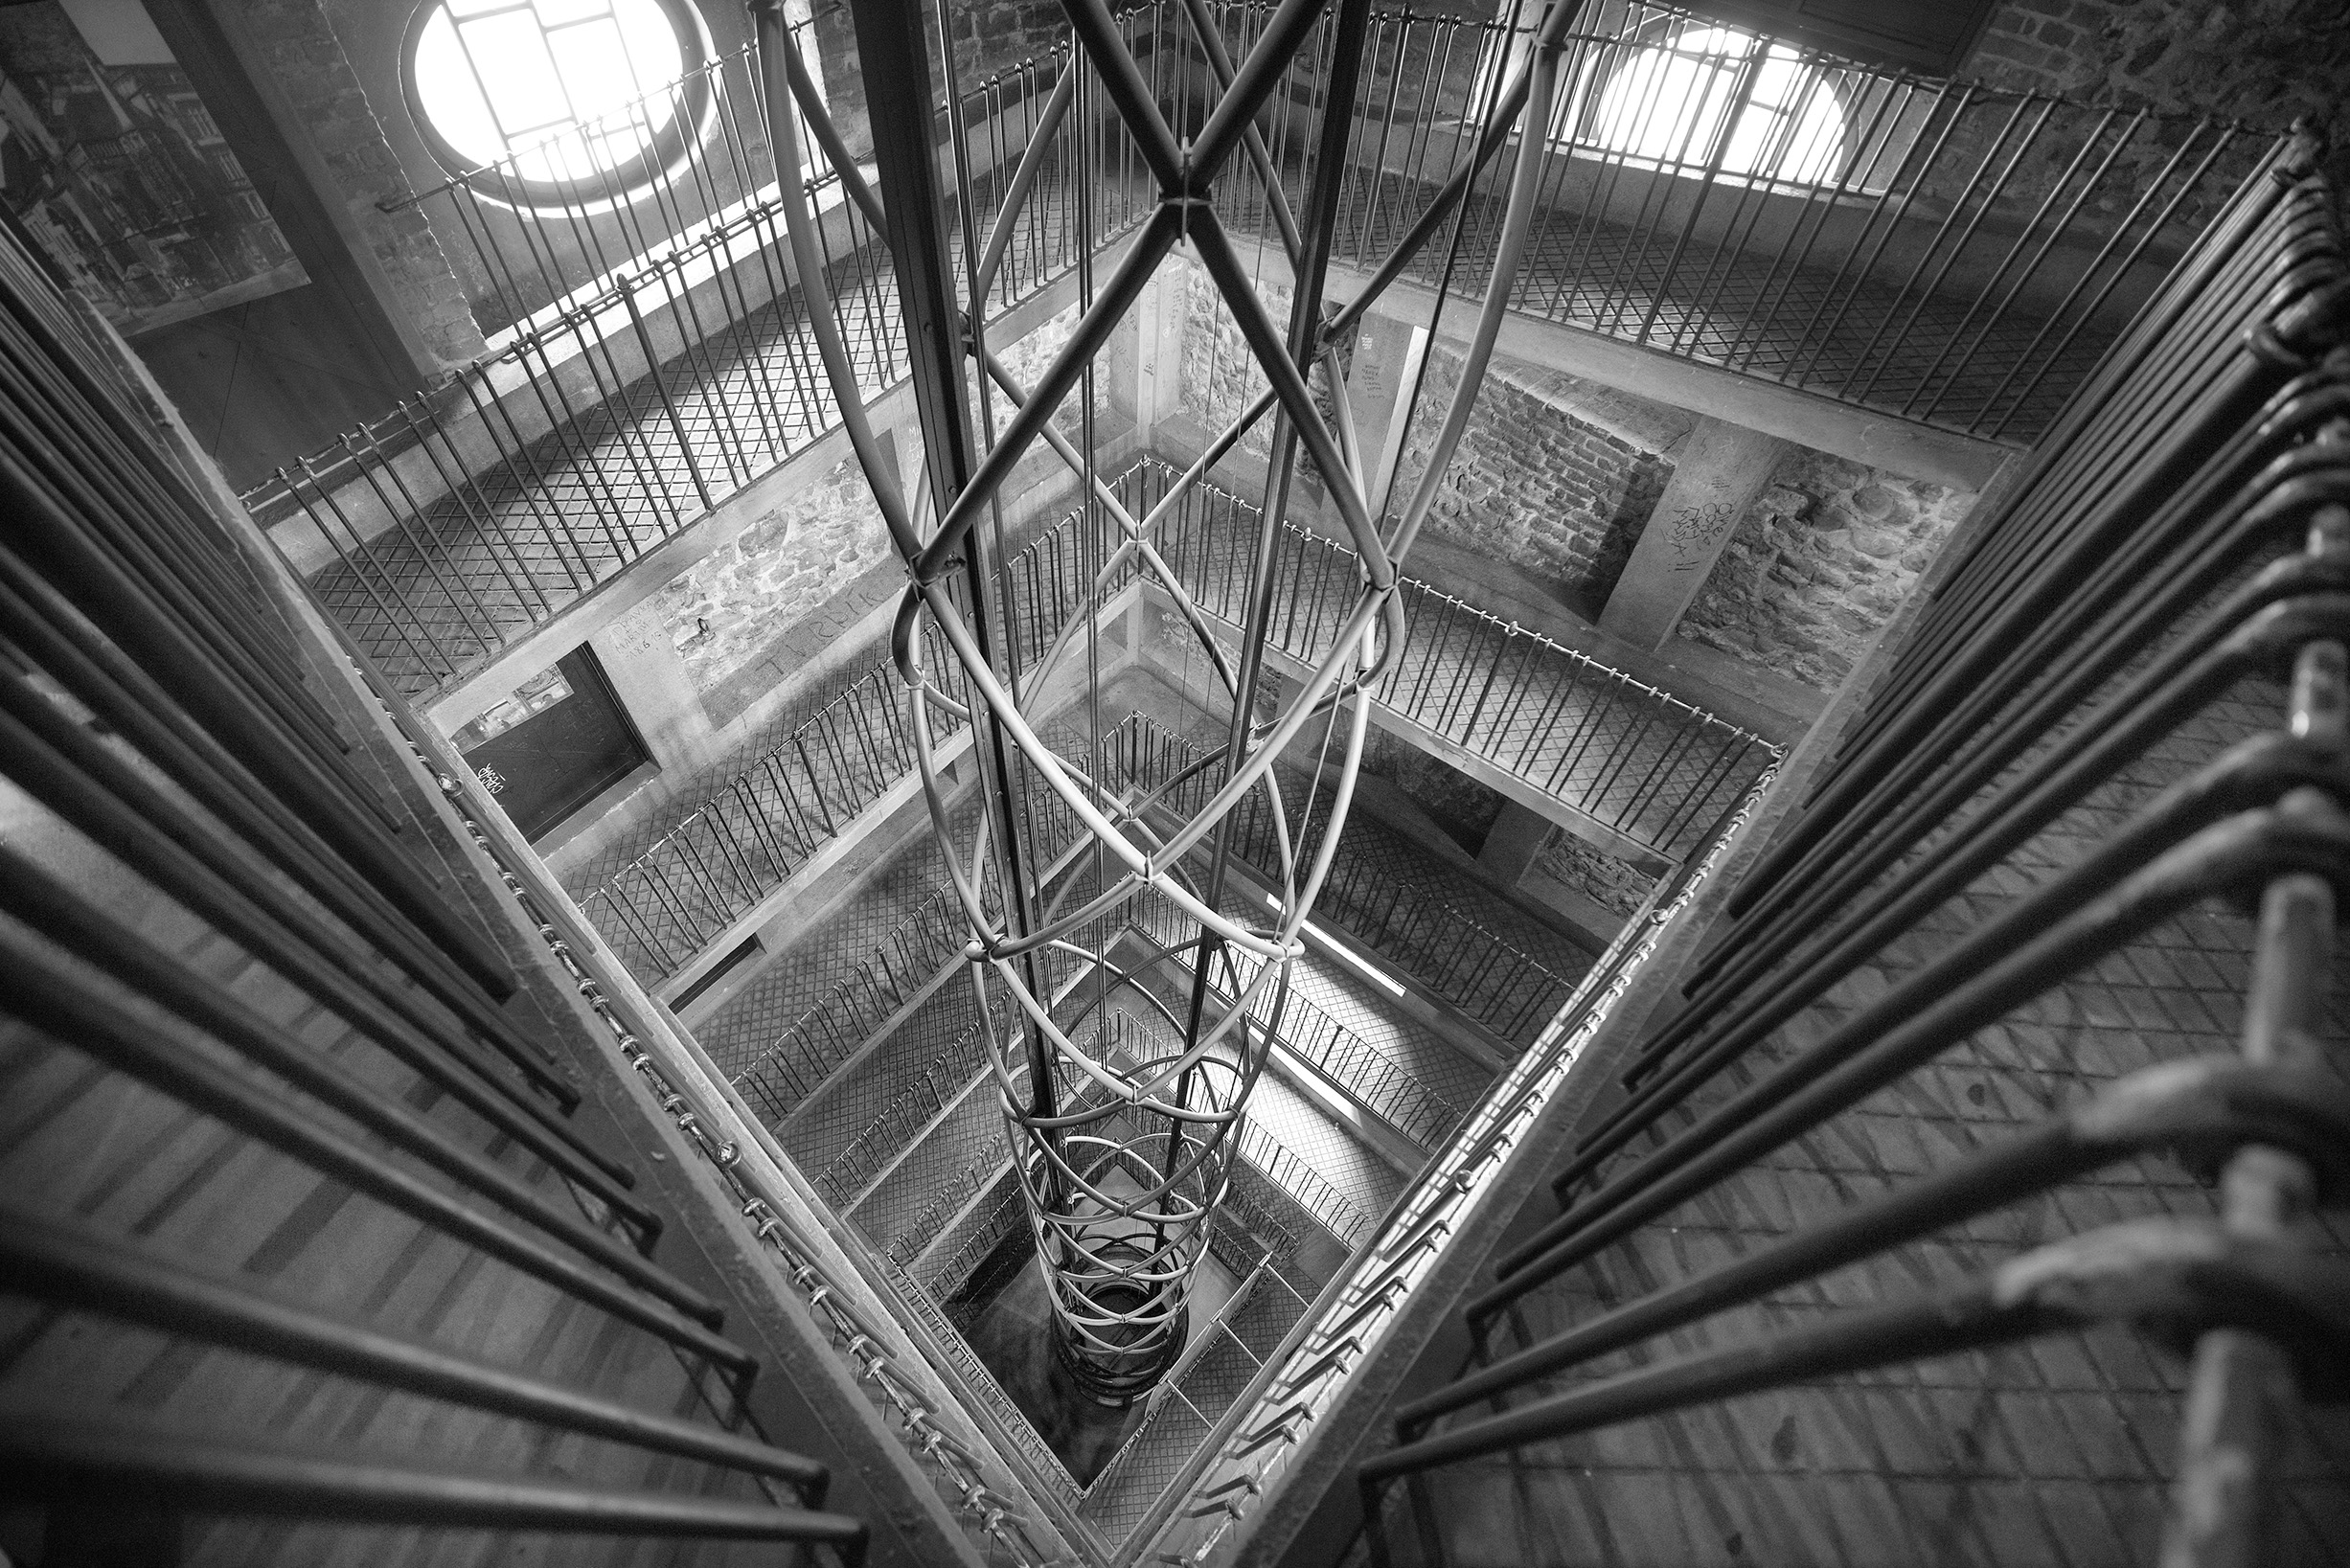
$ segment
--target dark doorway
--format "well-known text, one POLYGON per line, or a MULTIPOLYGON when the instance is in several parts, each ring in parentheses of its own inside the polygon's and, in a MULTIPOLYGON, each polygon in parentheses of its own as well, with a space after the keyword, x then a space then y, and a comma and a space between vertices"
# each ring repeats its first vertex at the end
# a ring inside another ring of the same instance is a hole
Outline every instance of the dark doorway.
POLYGON ((613 693, 591 649, 584 644, 457 732, 452 739, 467 762, 522 832, 534 842, 650 760, 646 747, 613 693))

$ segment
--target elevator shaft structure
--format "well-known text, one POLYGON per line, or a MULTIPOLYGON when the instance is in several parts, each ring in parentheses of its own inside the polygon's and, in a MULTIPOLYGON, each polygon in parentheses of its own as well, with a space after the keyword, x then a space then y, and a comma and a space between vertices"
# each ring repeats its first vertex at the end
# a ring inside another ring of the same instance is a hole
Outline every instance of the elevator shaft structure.
POLYGON ((1185 13, 1223 90, 1188 141, 1177 137, 1105 0, 1062 0, 1074 44, 1046 113, 984 227, 968 160, 947 0, 934 17, 943 82, 930 72, 921 0, 852 0, 878 189, 862 179, 786 32, 778 0, 752 0, 770 130, 784 170, 822 160, 889 240, 924 451, 912 500, 871 426, 828 300, 819 231, 805 190, 784 192, 793 272, 849 437, 910 579, 894 628, 895 662, 906 684, 924 791, 971 933, 967 954, 1028 1213, 1051 1293, 1059 1359, 1085 1395, 1116 1405, 1150 1390, 1183 1350, 1191 1282, 1234 1173, 1241 1122, 1280 1027, 1292 958, 1344 828, 1366 732, 1369 688, 1403 646, 1399 571, 1438 492, 1489 359, 1522 253, 1540 158, 1513 151, 1515 125, 1548 126, 1570 0, 1495 29, 1477 156, 1436 193, 1367 286, 1341 309, 1324 294, 1370 11, 1369 0, 1291 0, 1244 11, 1237 60, 1216 6, 1189 0, 1185 13), (1140 516, 1094 470, 1095 364, 1152 277, 1180 256, 1203 269, 1267 387, 1140 516), (1375 494, 1348 410, 1342 356, 1362 315, 1429 240, 1449 230, 1449 286, 1477 179, 1489 164, 1510 169, 1483 300, 1467 333, 1461 378, 1412 493, 1396 509, 1375 494), (1120 777, 1110 764, 1102 715, 1103 617, 1114 590, 1138 579, 1202 670, 1219 716, 1190 764, 1173 778, 1120 777), (1002 487, 1039 442, 1068 466, 1084 500, 1093 591, 1023 659, 1006 578, 1002 487), (1031 386, 1021 385, 988 346, 983 308, 1007 244, 1046 185, 1075 203, 1082 245, 1079 316, 1067 341, 1031 386), (1198 608, 1154 542, 1191 487, 1268 416, 1273 420, 1264 504, 1253 532, 1228 541, 1248 575, 1245 624, 1220 629, 1198 608), (1360 562, 1354 594, 1302 679, 1273 680, 1266 661, 1275 556, 1301 459, 1319 482, 1318 525, 1341 530, 1360 562), (1116 137, 1156 186, 1155 208, 1096 282, 1090 201, 1102 148, 1116 137), (1286 325, 1269 312, 1210 186, 1233 162, 1294 288, 1286 325), (1303 206, 1294 208, 1256 122, 1273 91, 1302 87, 1319 101, 1303 206), (1279 846, 1266 900, 1231 877, 1227 825, 1253 793, 1279 846), (962 807, 935 763, 941 714, 971 723, 979 809, 962 807), (1307 759, 1312 782, 1300 813, 1285 801, 1273 766, 1286 752, 1307 759), (1164 899, 1190 936, 1162 944, 1139 905, 1164 899), (1075 167, 1042 168, 1063 118, 1074 117, 1075 167), (949 648, 954 670, 924 668, 924 646, 949 648), (1055 420, 1076 394, 1075 439, 1055 420))

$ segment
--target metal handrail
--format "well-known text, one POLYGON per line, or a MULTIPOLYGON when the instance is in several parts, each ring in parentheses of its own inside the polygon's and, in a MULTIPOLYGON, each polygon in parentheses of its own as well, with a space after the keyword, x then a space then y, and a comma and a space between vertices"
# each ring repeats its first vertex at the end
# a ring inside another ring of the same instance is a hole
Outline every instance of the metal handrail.
MULTIPOLYGON (((1381 707, 1512 774, 1594 820, 1671 857, 1686 852, 1700 829, 1758 769, 1783 754, 1776 744, 1513 621, 1505 621, 1407 575, 1400 580, 1408 630, 1405 648, 1372 690, 1381 707)), ((1162 551, 1204 614, 1233 625, 1242 615, 1245 565, 1228 546, 1230 519, 1250 520, 1259 509, 1231 491, 1205 481, 1193 485, 1162 529, 1162 551)), ((1271 622, 1277 646, 1301 656, 1327 640, 1358 567, 1354 552, 1335 538, 1285 522, 1274 581, 1278 600, 1271 622)), ((1146 455, 1118 478, 1116 489, 1137 515, 1157 503, 1178 476, 1172 465, 1146 455)))
MULTIPOLYGON (((2339 222, 2314 144, 2257 185, 2121 342, 2026 478, 1950 572, 1840 744, 1820 785, 1728 900, 1686 1011, 1628 1054, 1630 1101, 1590 1126, 1554 1184, 1560 1214, 1500 1255, 1463 1314, 1479 1333, 1549 1284, 1794 1144, 2073 985, 2102 986, 2107 965, 2198 904, 2219 896, 2257 909, 2241 971, 2223 953, 2197 953, 2219 987, 2245 992, 2237 1021, 2201 998, 2177 1031, 2231 1036, 2234 1048, 2102 1077, 2071 1106, 1820 1215, 1731 1261, 1661 1283, 1397 1410, 1399 1445, 1358 1468, 1374 1561, 1385 1560, 1389 1486, 1435 1467, 1754 1392, 2112 1324, 2191 1344, 2189 1408, 2163 1561, 2225 1563, 2258 1555, 2282 1458, 2272 1439, 2221 1442, 2220 1432, 2279 1432, 2350 1351, 2349 1270, 2303 1221, 2350 1148, 2340 1049, 2317 1024, 2333 986, 2338 894, 2350 861, 2350 383, 2338 352, 2350 331, 2339 222), (1955 1282, 1908 1299, 1838 1310, 1791 1331, 1753 1305, 2159 1150, 2219 1175, 2212 1212, 2134 1219, 1974 1263, 1955 1282), (1824 1026, 1658 1140, 1638 1136, 1807 1011, 1824 1026), (2269 720, 2230 746, 2202 727, 2212 701, 2282 663, 2293 670, 2287 693, 2242 697, 2269 720), (1700 1348, 1628 1373, 1576 1378, 1574 1371, 1673 1332, 1700 1348), (1868 964, 1889 982, 1864 1004, 1817 1011, 1837 981, 1868 964), (2091 838, 2051 865, 2040 836, 2085 806, 2091 838), (1951 901, 1996 884, 2000 904, 1947 925, 1951 901), (2133 804, 2117 823, 2100 792, 2119 777, 2133 804), (2206 261, 2234 275, 2217 291, 2194 275, 2206 261), (1741 1333, 1696 1327, 1738 1310, 1741 1333)), ((2028 1063, 2021 1095, 2054 1101, 2053 1063, 2028 1063)))
MULTIPOLYGON (((1271 1186, 1294 1201, 1306 1215, 1348 1248, 1370 1222, 1370 1216, 1294 1151, 1243 1114, 1235 1136, 1237 1153, 1256 1169, 1271 1186)), ((1121 1048, 1140 1055, 1164 1053, 1163 1022, 1116 1008, 1111 1014, 1108 1027, 1121 1048), (1151 1043, 1139 1047, 1129 1042, 1145 1036, 1151 1043)))
MULTIPOLYGON (((567 205, 518 207, 494 195, 495 170, 446 183, 425 200, 464 247, 451 253, 498 345, 484 357, 245 491, 247 510, 278 534, 333 613, 407 697, 441 692, 839 422, 837 406, 791 332, 803 294, 782 267, 782 203, 759 110, 751 54, 738 50, 648 97, 679 100, 701 92, 712 128, 699 158, 651 173, 658 198, 630 202, 595 191, 567 205), (746 375, 752 397, 728 390, 746 375)), ((804 186, 824 214, 819 233, 837 329, 854 354, 870 399, 904 376, 903 324, 879 295, 880 239, 827 153, 804 186)), ((967 95, 969 134, 1011 146, 1051 92, 1060 58, 1049 55, 999 73, 967 95)), ((1006 311, 1076 266, 1065 224, 1029 222, 992 284, 991 312, 1006 311)), ((803 112, 801 144, 818 146, 803 112)))
MULTIPOLYGON (((764 898, 782 885, 843 828, 913 772, 915 764, 901 687, 878 664, 708 794, 698 807, 585 894, 582 902, 640 979, 654 983, 687 966, 764 898)), ((939 726, 947 737, 959 733, 961 724, 950 720, 939 726)))
POLYGON ((730 1081, 770 1118, 779 1121, 810 1099, 844 1064, 874 1037, 880 1026, 924 986, 962 958, 964 940, 955 917, 951 886, 935 887, 905 920, 897 923, 877 949, 734 1074, 730 1081))
MULTIPOLYGON (((1797 72, 1849 108, 1836 178, 1766 178, 1688 155, 1660 160, 1608 146, 1586 89, 1565 91, 1544 158, 1546 201, 1533 243, 1560 263, 1521 281, 1513 309, 2004 442, 2030 437, 2167 263, 2276 139, 2226 122, 2111 110, 2055 98, 1862 71, 1801 51, 1797 72)), ((531 323, 496 354, 285 468, 245 497, 265 525, 300 516, 308 569, 334 612, 410 696, 445 689, 836 422, 837 412, 808 358, 767 354, 767 323, 798 297, 773 263, 781 235, 765 145, 743 102, 742 56, 705 66, 715 129, 701 158, 655 176, 668 187, 659 204, 595 199, 539 216, 470 195, 461 180, 429 196, 493 330, 531 323), (725 364, 749 367, 757 397, 716 396, 725 364), (559 479, 577 493, 559 507, 548 492, 559 479)), ((1468 191, 1467 272, 1490 243, 1497 194, 1473 185, 1470 96, 1505 47, 1494 24, 1401 12, 1375 15, 1356 168, 1340 197, 1339 261, 1373 268, 1410 226, 1439 219, 1468 191)), ((878 237, 821 157, 812 179, 839 328, 875 397, 903 375, 902 329, 878 295, 878 237)), ((1009 189, 997 175, 1043 122, 1063 56, 1011 67, 964 95, 961 116, 984 222, 1009 189)), ((1203 99, 1214 80, 1178 7, 1156 0, 1120 20, 1169 109, 1203 99)), ((1594 81, 1688 19, 1669 8, 1606 0, 1568 36, 1566 80, 1594 81)), ((1075 268, 1069 222, 1027 223, 991 284, 992 316, 1075 268)), ((1092 205, 1093 232, 1107 242, 1130 230, 1150 205, 1130 140, 1111 134, 1092 205)), ((1282 183, 1300 188, 1311 65, 1265 111, 1282 183)), ((1075 117, 1054 124, 1051 169, 1071 167, 1075 117)), ((1217 199, 1245 198, 1254 170, 1222 173, 1217 199)), ((1210 6, 1244 27, 1249 6, 1210 6)))
POLYGON ((910 1269, 914 1261, 943 1238, 942 1226, 1010 1171, 1008 1155, 975 1161, 948 1179, 917 1213, 900 1238, 884 1250, 894 1262, 910 1269))
MULTIPOLYGON (((317 1443, 321 1429, 240 1430, 234 1410, 163 1394, 187 1414, 112 1407, 69 1355, 17 1380, 0 1434, 18 1489, 57 1511, 120 1499, 145 1539, 177 1537, 186 1514, 269 1515, 305 1521, 801 1543, 861 1558, 865 1525, 820 1510, 827 1466, 757 1440, 758 1403, 738 1398, 764 1355, 722 1332, 732 1287, 711 1292, 648 1254, 673 1212, 567 1113, 582 1095, 554 1065, 556 1048, 594 1047, 558 1010, 536 1037, 518 1033, 505 1004, 548 978, 537 964, 508 959, 513 922, 459 912, 470 892, 495 897, 460 850, 444 866, 418 829, 441 820, 256 535, 217 511, 205 461, 159 417, 129 352, 11 238, 0 238, 0 359, 9 369, 0 420, 19 456, 0 576, 12 659, 0 683, 0 768, 48 829, 0 846, 6 1005, 39 1073, 57 1049, 80 1084, 46 1115, 93 1094, 118 1135, 192 1117, 221 1129, 215 1155, 239 1161, 234 1210, 328 1196, 390 1217, 401 1266, 435 1250, 535 1283, 536 1299, 601 1313, 629 1342, 674 1353, 723 1426, 599 1395, 430 1343, 381 1303, 329 1306, 258 1253, 233 1271, 188 1262, 165 1206, 126 1237, 63 1187, 20 1186, 0 1227, 0 1266, 12 1292, 86 1321, 74 1330, 101 1352, 121 1324, 181 1342, 191 1374, 225 1351, 252 1392, 323 1375, 378 1395, 412 1396, 649 1456, 645 1470, 597 1486, 537 1474, 461 1473, 406 1441, 364 1457, 317 1443), (730 1498, 658 1485, 678 1457, 733 1473, 730 1498), (481 1150, 471 1129, 527 1148, 554 1173, 545 1185, 481 1150), (180 911, 166 928, 135 915, 160 898, 180 911), (444 1100, 466 1107, 457 1124, 418 1109, 444 1100), (222 944, 240 956, 225 968, 202 955, 222 944)), ((189 1155, 177 1191, 201 1205, 218 1159, 189 1155)), ((332 1274, 351 1262, 328 1229, 302 1241, 332 1274)), ((125 1172, 167 1152, 169 1139, 108 1155, 125 1172)))
MULTIPOLYGON (((950 1288, 960 1288, 985 1257, 1015 1230, 1025 1227, 1025 1207, 1015 1185, 992 1206, 980 1222, 928 1276, 931 1289, 941 1281, 951 1282, 950 1288)), ((997 1168, 997 1181, 1012 1174, 1008 1154, 997 1168)))
MULTIPOLYGON (((1283 1003, 1274 1040, 1426 1150, 1435 1148, 1464 1115, 1399 1060, 1333 1017, 1292 985, 1283 1003)), ((1179 935, 1180 923, 1172 908, 1154 899, 1136 907, 1136 928, 1152 942, 1165 946, 1179 935)), ((1245 955, 1233 955, 1234 980, 1244 991, 1259 966, 1245 955)), ((1261 995, 1251 1003, 1251 1013, 1265 1023, 1272 1010, 1271 998, 1261 995)), ((1209 989, 1221 1006, 1231 1006, 1234 993, 1212 980, 1209 989)))
MULTIPOLYGON (((1717 807, 1779 747, 1553 641, 1407 579, 1411 624, 1426 645, 1411 648, 1376 692, 1381 704, 1514 772, 1592 817, 1670 851, 1683 843, 1695 813, 1717 807)), ((689 964, 845 820, 898 783, 914 765, 898 687, 878 668, 711 795, 709 802, 586 897, 637 972, 658 978, 689 964), (836 805, 824 785, 850 792, 836 805)), ((1088 602, 1083 578, 1084 511, 1071 511, 1006 561, 1010 624, 1024 659, 1039 654, 1088 602)), ((1203 482, 1167 523, 1168 555, 1210 617, 1236 614, 1237 583, 1207 547, 1209 511, 1247 514, 1255 509, 1229 491, 1203 482)), ((1352 555, 1319 534, 1285 529, 1278 620, 1291 645, 1307 647, 1335 581, 1352 570, 1352 555)), ((1173 471, 1146 456, 1113 482, 1136 505, 1150 501, 1173 471)), ((947 715, 941 733, 960 733, 961 719, 947 715)), ((1529 1026, 1523 1011, 1500 1032, 1529 1026)))
MULTIPOLYGON (((1384 875, 1375 866, 1346 854, 1342 847, 1333 862, 1323 896, 1324 917, 1393 961, 1433 991, 1506 1040, 1540 1027, 1573 989, 1575 985, 1430 887, 1384 875)), ((1118 727, 1125 743, 1115 760, 1129 779, 1146 786, 1183 774, 1194 757, 1189 741, 1137 712, 1118 727)), ((1250 802, 1235 817, 1232 850, 1243 862, 1262 867, 1270 858, 1273 833, 1268 808, 1250 802)), ((1197 777, 1187 779, 1166 797, 1169 807, 1183 810, 1205 786, 1197 777)))
MULTIPOLYGON (((901 684, 882 658, 786 736, 708 793, 699 806, 586 894, 582 901, 610 936, 634 973, 650 982, 682 970, 857 815, 912 775, 916 766, 901 684)), ((1014 627, 1024 656, 1034 657, 1058 631, 1075 592, 1078 565, 1067 550, 1068 518, 1012 556, 1005 570, 1025 591, 1017 593, 1014 627)), ((968 721, 950 713, 936 720, 934 735, 947 740, 962 735, 968 721)), ((928 660, 951 683, 952 661, 933 646, 928 660)))
POLYGON ((782 1271, 816 1314, 832 1342, 854 1366, 854 1376, 901 1426, 908 1452, 938 1475, 974 1535, 1027 1568, 1054 1568, 1065 1559, 1037 1540, 1038 1525, 1014 1506, 1016 1500, 989 1473, 988 1460, 944 1419, 947 1412, 922 1392, 923 1377, 881 1326, 859 1312, 851 1281, 825 1268, 827 1242, 792 1216, 822 1213, 790 1190, 783 1175, 780 1150, 754 1158, 763 1144, 752 1124, 720 1095, 693 1092, 702 1074, 639 997, 628 1014, 623 1011, 626 987, 592 967, 587 945, 570 938, 519 874, 516 852, 493 839, 465 784, 440 767, 426 739, 410 728, 409 739, 466 830, 573 981, 582 999, 609 1030, 627 1069, 645 1080, 662 1108, 734 1193, 759 1240, 775 1253, 782 1271))
POLYGON ((985 1064, 985 1047, 975 1025, 965 1029, 893 1096, 814 1179, 838 1213, 851 1216, 893 1160, 915 1146, 925 1123, 955 1105, 978 1079, 985 1064))
MULTIPOLYGON (((1615 80, 1636 81, 1644 58, 1719 22, 1644 0, 1586 4, 1562 39, 1559 97, 1542 144, 1542 206, 1530 243, 1552 263, 1519 279, 1514 310, 1976 436, 2020 443, 2035 435, 2175 259, 2282 136, 2218 117, 2127 111, 2076 100, 1863 68, 1811 47, 1778 45, 1772 57, 1786 98, 1748 103, 1722 87, 1692 102, 1673 145, 1655 149, 1608 94, 1615 80), (1830 107, 1838 128, 1829 137, 1789 109, 1814 99, 1830 107)), ((1477 142, 1475 102, 1534 26, 1405 12, 1376 15, 1357 140, 1367 155, 1350 173, 1336 229, 1340 262, 1369 269, 1449 192, 1468 191, 1472 207, 1460 275, 1474 275, 1493 242, 1500 193, 1470 183, 1473 162, 1499 149, 1477 142)), ((1170 102, 1198 91, 1207 69, 1179 25, 1153 31, 1170 102)), ((1277 95, 1266 140, 1298 150, 1312 97, 1277 95)), ((1252 171, 1230 170, 1219 197, 1245 197, 1252 171)), ((1439 259, 1424 254, 1404 276, 1431 279, 1439 259)), ((1302 189, 1303 170, 1284 166, 1284 184, 1302 189)))
MULTIPOLYGON (((899 959, 870 958, 797 1019, 733 1081, 779 1118, 811 1095, 911 995, 962 959, 962 944, 951 919, 952 889, 942 883, 884 941, 882 952, 897 950, 899 959), (924 933, 921 942, 909 947, 907 930, 924 933)), ((1433 1148, 1461 1114, 1406 1067, 1294 992, 1284 1010, 1280 1041, 1425 1148, 1433 1148)), ((933 1115, 967 1088, 982 1064, 977 1034, 967 1029, 879 1110, 816 1179, 844 1213, 910 1129, 906 1119, 926 1095, 933 1115)), ((1139 763, 1144 757, 1179 768, 1189 750, 1139 712, 1119 722, 1105 752, 1122 787, 1151 789, 1172 775, 1139 763)), ((1172 933, 1172 913, 1153 904, 1143 920, 1165 914, 1167 927, 1143 933, 1164 942, 1172 933)), ((1049 847, 1056 852, 1064 846, 1057 835, 1049 847)))
POLYGON ((1163 1560, 1207 1562, 1230 1544, 1236 1527, 1275 1486, 1312 1429, 1345 1386, 1348 1374, 1430 1269, 1468 1209, 1484 1196, 1502 1161, 1519 1145, 1560 1090, 1583 1048, 1656 951, 1665 930, 1695 899, 1770 787, 1775 765, 1714 826, 1704 853, 1694 856, 1659 887, 1579 985, 1539 1040, 1490 1086, 1462 1126, 1405 1190, 1318 1302, 1318 1312, 1216 1429, 1216 1452, 1184 1492, 1155 1512, 1141 1550, 1163 1560))

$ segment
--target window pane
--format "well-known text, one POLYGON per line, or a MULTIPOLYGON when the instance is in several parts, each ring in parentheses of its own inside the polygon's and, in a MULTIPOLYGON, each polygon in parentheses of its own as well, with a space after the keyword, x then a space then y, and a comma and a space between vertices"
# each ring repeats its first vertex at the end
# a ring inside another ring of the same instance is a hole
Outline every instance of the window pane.
POLYGON ((1703 167, 1727 134, 1722 166, 1725 172, 1815 182, 1833 178, 1841 153, 1843 115, 1820 70, 1785 46, 1772 46, 1755 71, 1743 106, 1739 102, 1740 82, 1760 41, 1750 34, 1709 27, 1628 53, 1603 84, 1589 122, 1591 139, 1601 146, 1661 163, 1703 167))
POLYGON ((633 118, 626 110, 641 94, 616 27, 607 19, 554 31, 547 34, 547 44, 570 92, 573 110, 580 124, 605 121, 607 129, 619 129, 633 118))
POLYGON ((475 163, 490 163, 506 153, 506 145, 461 46, 447 11, 435 13, 421 33, 415 57, 415 84, 422 110, 441 136, 462 156, 475 163))
POLYGON ((416 97, 422 111, 449 148, 471 165, 493 162, 520 149, 525 157, 513 171, 525 179, 595 184, 600 173, 640 158, 674 112, 668 87, 684 72, 688 50, 662 0, 448 0, 426 18, 420 34, 414 63, 416 97))
POLYGON ((551 29, 567 24, 593 18, 607 17, 613 12, 609 0, 536 0, 536 10, 543 25, 551 29))
POLYGON ((489 93, 491 110, 510 141, 570 120, 565 92, 543 34, 528 11, 502 13, 460 24, 460 35, 489 93))

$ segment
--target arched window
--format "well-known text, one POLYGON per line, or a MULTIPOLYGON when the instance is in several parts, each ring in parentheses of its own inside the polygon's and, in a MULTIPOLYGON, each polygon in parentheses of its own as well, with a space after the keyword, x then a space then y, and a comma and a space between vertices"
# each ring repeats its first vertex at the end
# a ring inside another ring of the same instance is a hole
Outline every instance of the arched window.
POLYGON ((1628 50, 1596 89, 1582 140, 1660 164, 1702 169, 1710 164, 1726 130, 1721 166, 1724 172, 1798 183, 1833 181, 1845 146, 1844 114, 1823 68, 1790 47, 1724 27, 1677 30, 1666 38, 1628 50))
POLYGON ((495 193, 528 206, 624 195, 690 150, 705 116, 710 87, 697 71, 707 58, 706 39, 689 0, 424 0, 412 16, 406 38, 404 84, 411 112, 432 153, 455 174, 495 166, 495 193))

